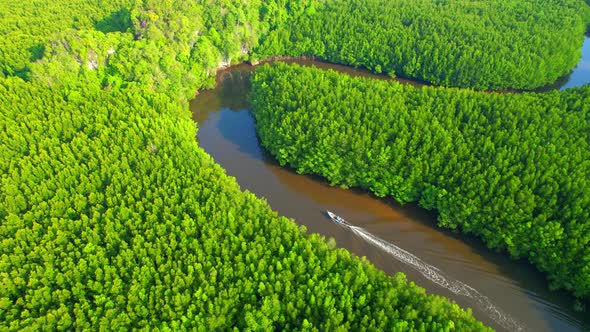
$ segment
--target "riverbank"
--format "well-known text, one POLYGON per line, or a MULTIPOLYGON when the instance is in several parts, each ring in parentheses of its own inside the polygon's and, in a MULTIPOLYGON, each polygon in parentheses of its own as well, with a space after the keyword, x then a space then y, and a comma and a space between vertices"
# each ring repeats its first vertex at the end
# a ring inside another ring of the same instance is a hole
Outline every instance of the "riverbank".
POLYGON ((418 89, 408 86, 350 77, 346 75, 293 65, 277 64, 270 67, 257 68, 253 81, 252 99, 261 143, 283 164, 288 163, 302 173, 321 174, 333 184, 371 189, 379 197, 391 196, 401 203, 417 201, 426 208, 439 210, 439 225, 478 235, 493 249, 505 250, 514 258, 528 257, 541 271, 547 272, 553 286, 565 287, 581 297, 590 296, 590 279, 582 273, 589 267, 573 257, 586 257, 585 216, 576 206, 585 206, 589 200, 590 182, 586 181, 589 152, 584 143, 588 126, 585 119, 590 97, 585 89, 546 94, 489 94, 481 92, 434 88, 418 89), (546 146, 559 147, 548 151, 546 146), (550 182, 552 190, 544 189, 550 182))
MULTIPOLYGON (((217 67, 215 84, 218 85, 224 80, 224 73, 236 70, 242 66, 249 66, 253 68, 257 66, 276 62, 297 63, 304 66, 313 66, 325 69, 331 69, 346 73, 355 77, 368 77, 381 80, 390 80, 419 87, 422 86, 437 86, 430 83, 406 77, 392 77, 385 74, 377 74, 365 68, 353 68, 344 64, 331 63, 329 61, 316 56, 276 56, 252 62, 247 61, 231 64, 225 64, 217 67)), ((531 90, 504 89, 500 90, 485 90, 485 92, 494 93, 524 93, 528 92, 541 93, 575 87, 590 83, 590 36, 586 36, 582 48, 582 56, 574 69, 567 75, 560 78, 555 82, 544 87, 531 90)))
POLYGON ((533 331, 582 331, 590 328, 590 323, 583 313, 574 312, 572 308, 573 298, 565 292, 548 290, 542 276, 526 262, 509 260, 506 256, 491 252, 479 240, 436 227, 436 214, 425 210, 413 204, 399 205, 387 199, 380 199, 361 190, 332 187, 318 177, 297 174, 292 169, 281 166, 259 146, 253 119, 249 112, 249 72, 253 69, 248 64, 226 72, 224 79, 214 90, 205 91, 190 103, 193 116, 199 127, 198 136, 199 145, 208 153, 232 176, 236 178, 242 189, 248 190, 265 199, 273 209, 303 225, 311 232, 335 239, 338 246, 345 248, 358 256, 364 256, 380 269, 391 275, 401 271, 418 284, 431 292, 448 297, 465 307, 473 307, 474 316, 497 329, 502 330, 476 303, 432 283, 415 270, 389 256, 333 223, 320 213, 325 210, 334 211, 356 225, 409 251, 439 268, 445 273, 470 285, 488 297, 492 303, 507 312, 533 331))

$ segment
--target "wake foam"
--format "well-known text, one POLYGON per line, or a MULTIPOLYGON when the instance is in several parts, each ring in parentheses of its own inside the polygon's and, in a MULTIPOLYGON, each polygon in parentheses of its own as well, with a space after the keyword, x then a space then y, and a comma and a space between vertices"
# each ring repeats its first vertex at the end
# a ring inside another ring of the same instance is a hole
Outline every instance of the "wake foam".
POLYGON ((444 275, 444 273, 434 266, 428 264, 409 252, 400 248, 395 245, 377 237, 360 227, 350 226, 349 228, 358 236, 404 263, 410 266, 422 274, 424 277, 440 286, 445 288, 456 294, 467 297, 475 301, 479 309, 483 310, 491 319, 503 327, 510 331, 525 331, 524 327, 507 314, 502 311, 491 302, 488 297, 480 293, 472 287, 460 281, 456 280, 444 275))

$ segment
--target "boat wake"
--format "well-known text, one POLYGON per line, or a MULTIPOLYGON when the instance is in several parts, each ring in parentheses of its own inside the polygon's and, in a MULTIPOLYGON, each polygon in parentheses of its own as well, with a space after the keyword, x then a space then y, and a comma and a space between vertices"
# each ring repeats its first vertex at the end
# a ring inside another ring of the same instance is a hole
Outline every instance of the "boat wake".
POLYGON ((472 287, 460 281, 456 280, 444 275, 444 273, 437 268, 426 263, 416 256, 384 240, 377 237, 360 227, 352 226, 348 227, 358 236, 362 238, 369 243, 381 249, 385 252, 391 255, 400 261, 409 265, 416 270, 421 273, 424 277, 440 286, 445 288, 456 294, 467 297, 475 301, 478 307, 482 310, 494 321, 509 331, 525 331, 524 327, 507 314, 502 311, 491 302, 488 297, 480 293, 472 287))

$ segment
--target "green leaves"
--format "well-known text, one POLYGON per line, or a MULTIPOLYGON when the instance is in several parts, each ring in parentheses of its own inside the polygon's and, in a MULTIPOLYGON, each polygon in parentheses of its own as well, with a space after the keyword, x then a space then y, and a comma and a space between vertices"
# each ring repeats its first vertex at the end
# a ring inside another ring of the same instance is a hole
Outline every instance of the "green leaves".
POLYGON ((379 196, 390 196, 401 203, 416 201, 425 209, 438 209, 440 226, 478 235, 492 248, 507 250, 514 258, 527 257, 557 285, 586 298, 590 295, 588 268, 590 257, 587 249, 590 238, 588 218, 590 209, 590 150, 588 144, 590 106, 590 87, 543 94, 497 94, 442 88, 402 86, 398 83, 350 77, 336 72, 283 64, 257 67, 253 80, 252 95, 254 114, 261 143, 282 162, 302 172, 322 175, 334 185, 364 187, 379 196))
POLYGON ((50 88, 38 83, 11 79, 0 81, 0 98, 3 131, 0 142, 0 169, 6 170, 0 186, 0 235, 0 273, 3 277, 0 289, 0 326, 7 329, 48 328, 66 330, 73 327, 114 329, 155 328, 226 330, 233 328, 244 329, 320 330, 391 329, 405 316, 407 326, 441 326, 451 320, 468 330, 487 329, 470 315, 446 301, 434 311, 430 303, 439 300, 406 281, 393 280, 366 262, 353 257, 316 234, 311 236, 291 221, 276 215, 267 204, 248 193, 241 192, 238 185, 196 145, 194 122, 175 97, 139 88, 102 90, 86 81, 50 88), (430 322, 422 323, 426 315, 433 317, 430 322))
POLYGON ((414 78, 438 85, 464 87, 479 89, 532 89, 550 84, 568 73, 576 64, 580 56, 579 52, 590 13, 590 9, 582 0, 572 0, 545 2, 536 0, 496 1, 453 1, 443 4, 431 1, 377 0, 332 0, 310 7, 316 9, 307 15, 296 16, 264 35, 259 46, 254 49, 257 58, 269 57, 277 54, 294 56, 314 55, 331 62, 366 68, 377 73, 385 73, 414 78))
MULTIPOLYGON (((539 85, 573 67, 581 23, 576 1, 535 3, 534 18, 520 27, 521 12, 504 10, 507 2, 492 2, 490 12, 483 2, 444 2, 434 6, 428 1, 386 3, 382 1, 186 1, 113 1, 98 6, 84 2, 39 0, 1 3, 0 40, 0 241, 0 326, 5 329, 198 329, 363 330, 424 329, 486 330, 471 315, 440 297, 430 296, 401 276, 391 278, 320 237, 275 214, 266 203, 243 191, 195 143, 195 128, 185 103, 198 89, 213 85, 213 77, 220 64, 270 56, 314 54, 335 61, 393 74, 409 75, 443 84, 482 87, 529 87, 539 85), (544 24, 552 20, 559 23, 548 28, 544 24)), ((549 97, 548 123, 563 119, 564 131, 543 132, 524 168, 512 162, 524 154, 502 147, 519 139, 517 123, 501 114, 485 115, 501 98, 482 99, 481 115, 471 111, 470 92, 458 92, 457 98, 427 88, 418 94, 400 86, 341 80, 332 74, 309 71, 294 82, 280 72, 262 69, 254 83, 259 122, 277 120, 258 129, 270 151, 302 172, 319 172, 337 185, 370 187, 379 195, 392 195, 401 202, 422 199, 427 207, 438 207, 451 227, 468 227, 466 220, 477 214, 478 192, 493 195, 535 182, 528 192, 493 204, 515 210, 520 221, 533 212, 538 217, 527 229, 541 223, 546 247, 559 247, 572 233, 587 244, 586 151, 575 149, 565 163, 553 163, 562 146, 582 145, 589 129, 577 117, 587 114, 587 90, 549 97), (472 124, 497 129, 501 122, 510 128, 485 145, 485 156, 468 142, 479 129, 472 124), (505 183, 500 171, 478 176, 489 164, 522 180, 505 183), (449 189, 468 183, 453 175, 468 174, 474 180, 463 193, 449 189), (276 89, 303 82, 321 82, 315 91, 304 85, 295 89, 276 89), (564 183, 551 180, 557 170, 576 176, 564 183), (540 206, 547 203, 546 210, 516 209, 520 204, 540 206), (547 173, 534 173, 536 165, 556 165, 547 173), (562 116, 560 103, 578 111, 562 116), (317 103, 308 109, 303 101, 312 96, 317 103), (563 216, 570 222, 565 227, 553 222, 563 216), (449 108, 437 109, 438 100, 446 100, 449 108), (574 200, 576 209, 561 209, 574 200), (531 179, 520 179, 521 173, 532 174, 531 179), (485 179, 496 179, 485 188, 485 179)), ((579 271, 587 272, 588 250, 562 256, 579 271)), ((589 285, 583 274, 569 282, 584 294, 589 285)), ((531 133, 540 121, 535 117, 526 131, 531 133)), ((505 107, 538 105, 518 101, 505 107)), ((479 231, 481 222, 475 219, 473 229, 479 231)), ((485 234, 498 234, 496 225, 485 234)), ((547 270, 560 267, 549 261, 547 270)))

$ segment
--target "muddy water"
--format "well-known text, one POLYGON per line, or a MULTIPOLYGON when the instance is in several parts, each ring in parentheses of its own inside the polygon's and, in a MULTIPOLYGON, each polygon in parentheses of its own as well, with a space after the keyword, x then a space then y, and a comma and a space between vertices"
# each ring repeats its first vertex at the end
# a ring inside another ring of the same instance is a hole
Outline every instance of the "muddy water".
MULTIPOLYGON (((399 271, 404 272, 413 281, 431 292, 451 298, 463 307, 471 307, 476 318, 498 330, 506 330, 500 322, 493 319, 490 311, 478 307, 478 301, 472 298, 455 294, 427 279, 414 268, 372 245, 349 229, 341 227, 327 219, 323 211, 330 210, 374 235, 416 256, 422 261, 439 269, 447 278, 460 281, 474 288, 500 310, 509 315, 528 331, 582 331, 590 329, 590 315, 572 311, 573 299, 567 293, 549 291, 544 277, 525 262, 511 261, 502 254, 491 253, 477 240, 454 234, 435 227, 436 215, 413 205, 401 206, 387 199, 378 199, 364 192, 331 187, 319 178, 301 175, 280 166, 259 146, 255 131, 255 124, 250 112, 248 100, 250 65, 240 65, 223 72, 218 79, 218 87, 214 90, 202 92, 191 104, 194 119, 199 124, 198 143, 232 176, 236 177, 242 188, 265 198, 273 209, 307 227, 308 231, 336 239, 338 246, 345 248, 359 256, 366 256, 374 265, 391 275, 399 271)), ((371 76, 368 72, 303 60, 303 64, 344 71, 354 75, 371 76)))

